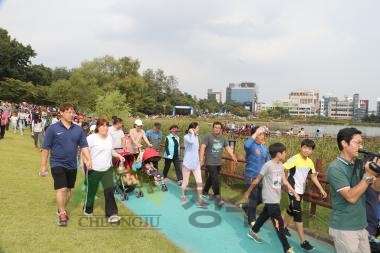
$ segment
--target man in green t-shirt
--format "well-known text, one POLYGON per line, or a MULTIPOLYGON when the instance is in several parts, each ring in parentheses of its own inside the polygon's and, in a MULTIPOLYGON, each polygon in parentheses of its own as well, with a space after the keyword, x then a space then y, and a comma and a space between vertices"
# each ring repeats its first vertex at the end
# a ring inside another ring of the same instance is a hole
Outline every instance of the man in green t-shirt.
MULTIPOLYGON (((329 233, 333 240, 337 253, 346 253, 350 252, 361 253, 366 253, 370 252, 370 247, 368 237, 366 215, 365 196, 365 192, 370 185, 377 188, 376 177, 376 173, 369 168, 368 161, 364 166, 360 159, 356 159, 359 150, 362 146, 362 141, 361 132, 355 128, 344 128, 339 131, 337 135, 337 141, 338 147, 341 153, 328 167, 328 180, 332 189, 331 193, 332 209, 329 225, 329 233)), ((380 161, 376 161, 379 166, 380 161)))

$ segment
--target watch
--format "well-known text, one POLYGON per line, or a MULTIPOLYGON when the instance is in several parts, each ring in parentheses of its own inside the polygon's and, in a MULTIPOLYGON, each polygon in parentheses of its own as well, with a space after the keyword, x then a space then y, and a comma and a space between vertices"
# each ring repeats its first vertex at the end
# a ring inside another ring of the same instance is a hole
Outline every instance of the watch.
POLYGON ((364 175, 363 178, 368 185, 372 184, 373 182, 373 177, 371 176, 364 175))

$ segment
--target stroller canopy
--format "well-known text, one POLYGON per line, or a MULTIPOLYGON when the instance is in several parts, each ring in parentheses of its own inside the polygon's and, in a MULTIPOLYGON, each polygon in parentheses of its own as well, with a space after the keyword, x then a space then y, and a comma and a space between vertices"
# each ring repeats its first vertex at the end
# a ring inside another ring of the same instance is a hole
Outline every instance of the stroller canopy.
POLYGON ((142 161, 143 162, 155 162, 160 160, 161 158, 161 157, 158 151, 153 148, 148 148, 146 149, 145 150, 143 154, 142 161))

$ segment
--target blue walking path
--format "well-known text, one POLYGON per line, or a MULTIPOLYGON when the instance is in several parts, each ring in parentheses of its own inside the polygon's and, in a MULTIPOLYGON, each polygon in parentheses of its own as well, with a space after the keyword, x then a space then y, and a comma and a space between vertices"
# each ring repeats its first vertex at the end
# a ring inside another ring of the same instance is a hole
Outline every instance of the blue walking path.
MULTIPOLYGON (((187 195, 187 202, 182 205, 181 198, 181 190, 174 182, 167 182, 168 192, 163 192, 156 187, 154 193, 150 194, 146 193, 146 187, 143 187, 144 198, 137 198, 134 194, 130 193, 129 200, 123 201, 124 205, 141 217, 154 216, 152 227, 157 229, 173 242, 187 252, 202 253, 219 252, 264 252, 269 253, 276 252, 283 252, 279 239, 278 239, 270 221, 266 222, 259 233, 260 237, 264 240, 264 243, 258 244, 247 236, 248 229, 244 222, 244 218, 240 209, 226 203, 222 208, 215 207, 214 201, 210 201, 207 209, 203 209, 197 208, 192 197, 196 195, 193 190, 187 190, 187 193, 194 195, 187 195)), ((306 237, 316 249, 312 252, 318 252, 329 253, 334 252, 333 246, 310 237, 306 237)), ((288 238, 289 242, 296 252, 302 252, 296 232, 293 230, 292 237, 288 238)))

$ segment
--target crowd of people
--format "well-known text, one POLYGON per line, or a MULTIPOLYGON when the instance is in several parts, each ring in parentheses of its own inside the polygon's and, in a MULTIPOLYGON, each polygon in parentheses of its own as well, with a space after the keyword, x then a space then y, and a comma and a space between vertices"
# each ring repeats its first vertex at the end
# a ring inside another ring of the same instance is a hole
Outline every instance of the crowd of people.
MULTIPOLYGON (((120 221, 114 193, 112 156, 123 162, 125 158, 119 153, 124 152, 131 153, 137 160, 143 146, 142 141, 148 147, 156 149, 164 157, 163 178, 167 181, 168 172, 173 162, 177 183, 181 188, 181 202, 186 203, 186 191, 191 173, 195 177, 197 197, 197 207, 205 209, 212 198, 218 206, 224 205, 220 185, 220 173, 222 166, 222 154, 224 149, 236 163, 237 159, 223 132, 223 125, 219 122, 214 122, 210 133, 204 136, 202 140, 198 139, 199 126, 197 122, 190 123, 183 138, 184 148, 183 162, 181 164, 181 138, 178 134, 179 129, 178 125, 169 126, 168 135, 164 136, 160 123, 156 122, 151 129, 144 131, 142 119, 135 119, 133 128, 128 131, 124 126, 121 119, 115 116, 109 121, 103 118, 94 118, 76 114, 73 104, 63 104, 59 108, 39 107, 22 104, 17 105, 2 104, 0 108, 1 130, 1 139, 10 124, 14 133, 24 134, 25 126, 29 125, 34 139, 35 147, 41 150, 41 163, 40 176, 47 176, 48 158, 50 153, 50 166, 56 194, 58 225, 65 226, 69 220, 67 206, 76 180, 79 150, 81 164, 86 174, 87 193, 83 208, 83 215, 93 215, 96 194, 99 184, 102 183, 105 201, 105 214, 111 224, 120 221), (201 173, 202 165, 206 168, 208 177, 203 184, 201 173)), ((320 183, 313 162, 310 158, 316 147, 315 141, 307 138, 301 139, 300 152, 286 159, 286 147, 281 143, 274 143, 267 147, 265 143, 267 127, 252 126, 244 147, 246 155, 245 182, 247 203, 239 205, 248 219, 249 229, 247 236, 258 243, 264 242, 259 235, 260 229, 266 220, 270 218, 285 253, 294 251, 286 238, 291 236, 289 227, 292 220, 300 241, 300 247, 307 252, 316 249, 305 238, 303 224, 302 201, 308 175, 320 193, 322 198, 327 198, 327 193, 320 183), (288 193, 289 205, 283 219, 279 205, 283 188, 288 193), (265 205, 257 218, 256 209, 261 203, 265 205)), ((380 158, 376 157, 369 161, 359 160, 359 150, 362 146, 361 132, 355 128, 342 128, 337 135, 337 144, 341 154, 328 167, 328 181, 331 186, 332 213, 329 224, 329 232, 337 252, 372 252, 380 246, 380 241, 376 238, 378 234, 380 181, 371 166, 380 166, 380 158)), ((158 169, 158 161, 154 166, 158 169)))

